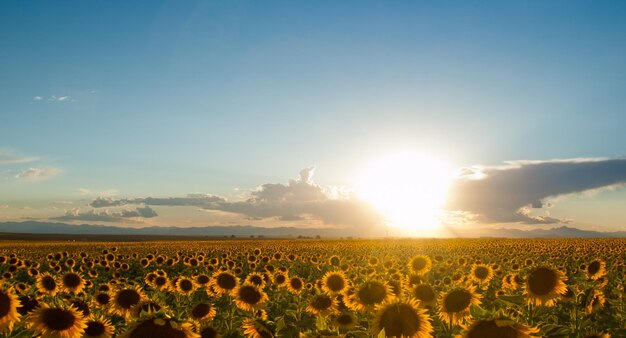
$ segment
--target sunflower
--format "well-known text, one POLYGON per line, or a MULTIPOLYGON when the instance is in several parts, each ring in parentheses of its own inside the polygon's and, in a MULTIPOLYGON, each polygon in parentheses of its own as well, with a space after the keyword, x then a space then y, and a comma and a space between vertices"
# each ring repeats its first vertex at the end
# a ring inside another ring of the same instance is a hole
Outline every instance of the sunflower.
POLYGON ((27 322, 27 327, 37 332, 41 338, 78 338, 82 337, 87 326, 84 318, 81 312, 76 309, 72 306, 59 306, 51 307, 43 302, 42 305, 31 313, 28 317, 27 322))
POLYGON ((124 287, 117 289, 114 293, 112 301, 113 309, 118 315, 123 316, 129 316, 133 308, 142 301, 145 297, 142 292, 140 288, 136 286, 132 287, 124 287))
POLYGON ((202 326, 197 330, 198 334, 199 332, 200 338, 220 338, 221 336, 217 330, 217 329, 209 325, 205 325, 207 326, 202 326))
POLYGON ((110 338, 113 336, 115 329, 110 320, 100 316, 89 318, 86 322, 86 326, 83 338, 110 338))
POLYGON ((161 314, 157 314, 138 320, 132 323, 129 327, 119 338, 200 338, 201 336, 191 330, 192 326, 190 323, 182 322, 166 317, 161 314))
POLYGON ((32 311, 39 306, 39 302, 36 297, 31 297, 27 295, 23 295, 19 297, 20 304, 22 305, 17 308, 17 312, 22 316, 26 315, 32 311))
POLYGON ((38 291, 44 294, 52 296, 56 295, 59 290, 59 284, 53 276, 48 273, 44 273, 37 276, 36 286, 38 291))
POLYGON ((595 289, 588 293, 585 302, 585 312, 589 315, 595 312, 604 307, 605 301, 606 300, 604 294, 600 291, 595 289))
POLYGON ((212 305, 208 303, 200 302, 193 306, 190 312, 190 318, 194 320, 199 322, 204 321, 209 321, 214 318, 216 314, 216 310, 212 305))
POLYGON ((408 261, 408 266, 410 271, 418 275, 423 275, 427 273, 431 270, 432 266, 432 262, 429 256, 421 255, 416 255, 408 261))
POLYGON ((85 286, 84 280, 78 273, 72 272, 66 272, 61 278, 61 284, 64 291, 70 293, 76 294, 81 292, 85 286))
POLYGON ((375 309, 376 306, 382 303, 391 301, 394 297, 394 295, 386 282, 370 280, 355 288, 346 298, 346 305, 350 308, 357 311, 364 312, 375 309))
POLYGON ((274 336, 271 329, 267 323, 263 320, 246 318, 243 322, 242 325, 243 332, 246 338, 273 338, 274 336))
POLYGON ((480 305, 480 296, 475 293, 475 286, 466 286, 468 287, 459 286, 445 293, 440 299, 439 317, 446 322, 457 323, 470 315, 470 305, 480 305))
POLYGON ((383 329, 387 337, 426 338, 432 337, 433 328, 431 324, 430 319, 425 310, 419 308, 415 300, 409 300, 407 301, 401 301, 382 304, 379 308, 373 323, 374 334, 379 334, 383 329))
POLYGON ((235 303, 237 307, 245 311, 253 311, 258 309, 268 300, 268 296, 261 289, 255 285, 251 284, 244 284, 237 287, 233 292, 235 299, 235 303))
POLYGON ((484 284, 487 283, 493 278, 494 274, 493 270, 489 265, 481 264, 474 264, 472 267, 471 274, 471 278, 475 281, 480 284, 484 284))
POLYGON ((586 267, 585 271, 589 279, 594 280, 596 280, 606 275, 606 263, 599 259, 597 259, 593 261, 586 267))
POLYGON ((185 277, 181 277, 177 279, 175 284, 175 288, 178 293, 182 295, 188 296, 194 292, 196 287, 196 286, 193 280, 189 278, 185 277))
POLYGON ((282 272, 278 272, 273 275, 273 280, 274 284, 280 287, 285 287, 288 278, 286 274, 282 272))
POLYGON ((334 317, 333 321, 333 325, 341 329, 349 330, 355 327, 357 323, 357 320, 354 315, 348 312, 344 312, 334 317))
POLYGON ((264 278, 260 273, 254 272, 252 273, 251 273, 246 277, 245 282, 251 284, 255 285, 262 289, 263 288, 264 288, 266 282, 264 278))
POLYGON ((611 337, 610 334, 606 333, 590 333, 585 335, 584 334, 583 338, 609 338, 611 337))
POLYGON ((303 280, 301 278, 297 277, 292 277, 287 284, 288 289, 291 293, 296 294, 300 293, 303 289, 305 285, 303 280))
POLYGON ((322 290, 330 295, 335 295, 339 294, 343 292, 347 289, 349 285, 346 277, 342 271, 331 271, 333 272, 328 272, 323 276, 322 281, 322 290))
POLYGON ((163 307, 157 303, 151 300, 143 300, 133 306, 130 312, 132 317, 137 318, 141 318, 142 314, 146 313, 149 314, 157 312, 163 309, 163 307))
POLYGON ((435 305, 437 302, 437 294, 433 287, 428 284, 424 283, 415 286, 411 291, 411 296, 420 301, 419 302, 419 307, 427 307, 435 305))
POLYGON ((466 330, 462 338, 480 338, 503 337, 528 338, 537 338, 540 336, 532 336, 531 334, 539 332, 539 329, 535 328, 529 328, 507 318, 494 318, 496 319, 483 320, 479 320, 472 323, 466 330))
POLYGON ((554 305, 555 300, 567 291, 565 282, 567 278, 561 271, 545 266, 533 268, 526 277, 525 291, 528 303, 539 305, 550 306, 554 305))
POLYGON ((313 314, 318 315, 326 316, 332 313, 336 312, 337 305, 335 299, 331 297, 326 294, 318 294, 311 298, 308 305, 306 309, 313 314))
POLYGON ((239 278, 233 274, 227 271, 217 272, 213 275, 212 285, 215 292, 219 294, 231 293, 237 286, 239 282, 239 278))
POLYGON ((14 293, 12 289, 0 289, 0 333, 5 332, 10 332, 12 329, 14 324, 20 320, 21 314, 17 311, 22 305, 20 301, 14 293))

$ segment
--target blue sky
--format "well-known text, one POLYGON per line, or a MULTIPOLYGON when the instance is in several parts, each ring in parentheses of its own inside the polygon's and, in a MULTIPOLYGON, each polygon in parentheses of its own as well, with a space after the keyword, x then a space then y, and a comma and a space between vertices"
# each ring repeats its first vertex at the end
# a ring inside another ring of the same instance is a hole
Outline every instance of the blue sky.
MULTIPOLYGON (((315 181, 328 186, 350 186, 363 164, 394 149, 413 149, 441 155, 454 167, 500 164, 509 160, 540 160, 624 156, 626 104, 626 4, 618 1, 421 2, 415 1, 288 1, 238 2, 188 1, 30 2, 10 1, 0 3, 0 147, 7 156, 36 157, 36 161, 1 164, 0 203, 7 205, 97 197, 98 193, 114 189, 117 197, 178 196, 200 192, 232 197, 267 182, 285 182, 305 167, 316 165, 315 181), (22 183, 14 177, 28 168, 48 168, 51 179, 22 183), (88 194, 76 194, 80 188, 92 191, 88 194)), ((621 190, 599 195, 592 199, 612 204, 624 205, 626 195, 621 190)), ((623 217, 614 207, 610 213, 615 228, 623 217)))

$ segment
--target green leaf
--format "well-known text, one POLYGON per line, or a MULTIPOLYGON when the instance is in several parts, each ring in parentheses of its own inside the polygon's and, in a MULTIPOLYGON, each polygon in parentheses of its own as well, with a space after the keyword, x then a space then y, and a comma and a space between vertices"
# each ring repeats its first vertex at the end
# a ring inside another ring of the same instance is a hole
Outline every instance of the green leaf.
POLYGON ((386 338, 386 335, 384 327, 379 333, 377 336, 377 338, 386 338))

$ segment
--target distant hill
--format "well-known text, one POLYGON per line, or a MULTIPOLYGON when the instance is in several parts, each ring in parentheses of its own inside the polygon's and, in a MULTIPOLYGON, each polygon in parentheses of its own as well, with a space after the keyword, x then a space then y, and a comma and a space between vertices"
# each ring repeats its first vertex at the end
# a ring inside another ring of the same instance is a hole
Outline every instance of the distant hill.
MULTIPOLYGON (((248 237, 252 236, 277 237, 314 237, 319 235, 324 238, 355 237, 368 237, 364 233, 355 233, 355 229, 278 227, 272 228, 247 225, 192 227, 160 227, 154 226, 139 228, 85 224, 77 225, 63 223, 30 221, 22 222, 6 222, 0 223, 0 233, 25 234, 56 234, 79 235, 123 235, 146 236, 222 237, 227 236, 248 237)), ((447 228, 450 237, 476 238, 597 238, 626 237, 626 231, 618 232, 606 232, 583 230, 565 226, 555 228, 526 230, 498 228, 494 229, 472 228, 467 229, 453 228, 447 228)))

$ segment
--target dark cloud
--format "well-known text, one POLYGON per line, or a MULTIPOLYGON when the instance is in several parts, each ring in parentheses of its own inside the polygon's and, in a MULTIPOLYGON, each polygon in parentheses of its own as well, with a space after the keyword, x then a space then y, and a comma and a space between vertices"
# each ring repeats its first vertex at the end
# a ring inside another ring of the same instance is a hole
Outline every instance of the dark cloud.
POLYGON ((212 195, 196 194, 190 194, 185 197, 161 198, 151 198, 153 197, 130 199, 116 199, 101 197, 97 198, 88 205, 94 208, 113 207, 136 204, 142 204, 156 206, 188 206, 205 207, 217 202, 223 202, 226 200, 221 197, 212 195))
POLYGON ((566 223, 571 221, 552 217, 532 215, 533 211, 548 207, 547 200, 560 196, 618 187, 626 184, 626 159, 572 159, 568 160, 538 161, 521 161, 509 162, 503 167, 467 168, 462 171, 462 176, 452 184, 446 209, 452 211, 460 211, 472 216, 474 220, 480 223, 510 223, 543 224, 566 223))
POLYGON ((126 221, 130 218, 150 218, 157 217, 158 215, 155 210, 148 206, 138 207, 133 210, 110 211, 106 210, 102 211, 96 211, 95 208, 82 213, 78 208, 66 211, 66 213, 62 216, 56 217, 51 219, 63 221, 88 221, 111 222, 115 222, 126 221))

